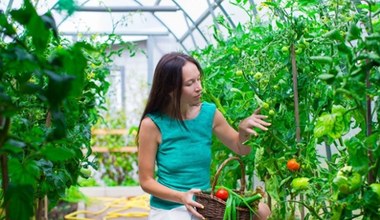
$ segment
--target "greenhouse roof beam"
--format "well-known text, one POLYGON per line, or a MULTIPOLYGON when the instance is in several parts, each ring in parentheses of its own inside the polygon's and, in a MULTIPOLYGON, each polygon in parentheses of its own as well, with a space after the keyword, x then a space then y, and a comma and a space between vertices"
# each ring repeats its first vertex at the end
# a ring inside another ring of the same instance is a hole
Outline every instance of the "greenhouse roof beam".
POLYGON ((230 15, 229 15, 221 4, 221 1, 218 1, 217 3, 219 7, 223 13, 226 17, 232 27, 235 29, 236 27, 235 23, 233 22, 230 15))
POLYGON ((258 14, 256 7, 256 5, 254 1, 255 0, 249 0, 250 3, 252 7, 253 13, 255 16, 258 14))
POLYGON ((124 36, 165 36, 169 35, 169 32, 167 31, 160 31, 162 32, 156 31, 120 31, 113 33, 104 32, 102 33, 97 31, 94 31, 90 32, 61 32, 62 35, 70 36, 74 36, 79 34, 84 35, 110 35, 112 34, 124 36))
MULTIPOLYGON (((163 19, 160 19, 156 14, 155 16, 154 11, 152 11, 151 14, 166 28, 172 35, 176 40, 177 42, 181 44, 181 45, 186 51, 187 53, 187 49, 184 46, 182 42, 180 42, 178 38, 174 33, 168 26, 169 25, 164 24, 166 23, 161 20, 163 19)), ((136 3, 142 6, 142 2, 141 4, 138 0, 135 0, 136 3)), ((161 2, 159 1, 157 2, 155 3, 157 3, 161 2)))
POLYGON ((79 7, 76 11, 83 12, 175 12, 181 9, 179 7, 171 6, 134 6, 120 7, 122 6, 116 7, 100 7, 94 6, 96 7, 90 6, 81 6, 83 7, 79 7))
MULTIPOLYGON (((210 15, 209 11, 212 10, 213 10, 218 7, 218 3, 217 4, 213 3, 215 4, 212 4, 211 9, 207 9, 196 21, 193 21, 193 26, 184 34, 183 35, 179 40, 181 42, 182 42, 190 35, 191 35, 194 30, 194 29, 198 29, 203 37, 206 41, 208 43, 210 42, 205 37, 202 31, 200 31, 198 26, 210 15)), ((216 2, 222 2, 224 0, 220 0, 216 2)))
MULTIPOLYGON (((199 28, 199 24, 195 25, 195 22, 190 16, 180 5, 177 1, 173 0, 173 1, 177 6, 181 8, 183 13, 184 13, 185 17, 186 17, 192 22, 193 26, 191 27, 188 26, 189 30, 191 30, 190 32, 188 31, 184 34, 188 33, 186 37, 182 37, 181 39, 178 39, 178 42, 182 44, 183 44, 183 41, 190 35, 192 38, 193 40, 193 33, 194 29, 197 29, 207 44, 209 43, 209 42, 202 31, 199 28), (195 28, 192 27, 196 26, 195 27, 195 28)), ((196 47, 194 39, 193 42, 196 47)))
POLYGON ((213 19, 214 26, 219 30, 219 26, 217 22, 216 17, 214 13, 214 8, 213 10, 212 5, 210 1, 211 0, 207 0, 209 13, 210 13, 213 19))

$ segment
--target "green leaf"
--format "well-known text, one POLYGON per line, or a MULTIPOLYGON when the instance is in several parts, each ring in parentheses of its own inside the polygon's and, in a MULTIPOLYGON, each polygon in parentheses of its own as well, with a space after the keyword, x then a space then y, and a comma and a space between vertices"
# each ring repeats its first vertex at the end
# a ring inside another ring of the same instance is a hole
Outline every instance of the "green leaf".
POLYGON ((41 18, 37 13, 35 9, 29 0, 25 0, 24 2, 24 6, 20 9, 19 10, 11 11, 11 16, 17 21, 21 24, 25 26, 28 33, 32 38, 33 45, 34 45, 36 50, 41 51, 43 51, 47 46, 48 41, 49 39, 50 33, 45 25, 45 24, 41 18))
POLYGON ((355 137, 353 137, 349 139, 344 142, 347 147, 348 152, 350 156, 349 159, 349 163, 353 168, 353 170, 362 174, 367 173, 369 168, 368 165, 370 163, 367 152, 367 148, 361 140, 355 137))
POLYGON ((323 80, 326 80, 331 79, 335 77, 333 74, 320 74, 318 77, 323 80))
POLYGON ((48 27, 51 31, 52 29, 55 38, 58 39, 58 31, 55 20, 50 12, 48 12, 41 16, 41 18, 45 24, 47 28, 48 27))
MULTIPOLYGON (((4 33, 10 36, 14 35, 15 33, 16 35, 16 32, 12 25, 8 23, 7 18, 4 13, 0 11, 0 27, 5 29, 4 33)), ((2 32, 1 28, 0 31, 2 32)))
POLYGON ((60 146, 62 147, 57 147, 51 146, 49 145, 42 149, 41 153, 49 160, 54 162, 55 161, 65 161, 70 159, 74 157, 75 155, 75 153, 71 150, 67 148, 60 146))
POLYGON ((22 152, 26 145, 26 143, 11 138, 11 139, 8 140, 1 149, 3 151, 12 153, 16 154, 22 152))
POLYGON ((58 3, 58 10, 61 11, 68 11, 66 12, 70 15, 73 14, 77 7, 74 0, 59 0, 58 3))
POLYGON ((5 203, 8 207, 9 208, 9 212, 7 212, 7 216, 11 219, 24 220, 30 220, 34 213, 33 206, 34 200, 34 189, 33 185, 27 184, 23 185, 19 185, 13 184, 11 183, 6 190, 5 195, 5 203))
POLYGON ((319 0, 298 0, 298 4, 301 6, 310 6, 319 4, 319 0))
POLYGON ((38 180, 41 173, 36 161, 32 160, 27 160, 22 163, 16 159, 15 158, 11 158, 8 163, 9 163, 9 170, 10 176, 14 183, 25 185, 31 184, 32 185, 36 185, 38 180))
POLYGON ((350 60, 352 60, 353 54, 352 48, 348 46, 343 42, 339 44, 338 43, 337 47, 339 51, 340 52, 346 54, 350 60))
POLYGON ((32 11, 26 9, 25 6, 21 8, 16 10, 12 10, 10 13, 11 16, 14 20, 22 25, 27 25, 29 22, 32 16, 32 11))
POLYGON ((352 23, 349 29, 349 31, 347 35, 347 40, 349 41, 359 39, 361 38, 361 30, 360 28, 356 26, 357 25, 353 23, 353 25, 352 23))
POLYGON ((61 75, 51 71, 46 70, 46 74, 48 75, 49 79, 47 89, 45 94, 49 102, 52 106, 58 106, 68 95, 69 94, 72 87, 72 82, 74 78, 74 76, 66 75, 61 75))
POLYGON ((328 38, 332 40, 336 40, 342 42, 344 41, 344 39, 342 35, 341 36, 340 31, 339 29, 336 29, 332 30, 323 35, 323 37, 328 38))
POLYGON ((27 26, 27 29, 30 34, 32 38, 32 41, 37 51, 44 51, 46 48, 49 40, 50 34, 49 30, 48 29, 43 21, 41 17, 36 14, 33 14, 30 21, 27 26))

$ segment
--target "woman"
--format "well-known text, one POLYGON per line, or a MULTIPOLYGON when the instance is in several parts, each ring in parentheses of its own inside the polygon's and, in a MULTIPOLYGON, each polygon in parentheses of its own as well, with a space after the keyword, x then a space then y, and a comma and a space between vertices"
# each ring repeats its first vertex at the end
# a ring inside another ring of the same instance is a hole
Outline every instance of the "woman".
MULTIPOLYGON (((155 70, 153 83, 147 103, 140 122, 137 141, 139 149, 138 155, 139 177, 140 184, 143 190, 151 195, 150 206, 151 206, 150 219, 155 220, 159 219, 168 220, 173 219, 177 220, 204 219, 196 210, 204 206, 193 200, 194 193, 210 188, 211 139, 213 134, 222 141, 222 143, 238 154, 245 155, 249 153, 251 149, 243 144, 252 135, 258 134, 253 130, 253 126, 265 131, 270 124, 264 121, 266 116, 260 115, 258 110, 240 123, 238 131, 232 128, 221 113, 213 104, 201 101, 202 90, 201 81, 202 70, 198 62, 190 56, 181 53, 173 52, 163 56, 158 63, 155 70)), ((270 213, 269 208, 264 204, 259 204, 258 219, 265 219, 270 213)))

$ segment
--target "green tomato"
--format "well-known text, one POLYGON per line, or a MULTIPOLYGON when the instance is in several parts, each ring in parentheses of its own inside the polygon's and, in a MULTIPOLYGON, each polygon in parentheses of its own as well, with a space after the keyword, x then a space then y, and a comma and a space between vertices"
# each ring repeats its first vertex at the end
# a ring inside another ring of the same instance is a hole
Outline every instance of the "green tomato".
POLYGON ((333 184, 335 184, 338 188, 340 192, 345 194, 349 194, 350 190, 349 189, 349 184, 348 180, 345 176, 339 175, 337 175, 333 180, 333 184))
POLYGON ((380 199, 380 183, 372 183, 370 186, 371 190, 376 193, 379 199, 380 199))
POLYGON ((257 80, 261 79, 263 75, 261 72, 257 72, 256 74, 255 72, 254 78, 257 80))
POLYGON ((86 168, 81 167, 83 168, 80 169, 80 173, 84 176, 83 177, 87 178, 90 177, 92 173, 90 169, 86 168))
POLYGON ((340 192, 344 194, 348 194, 352 193, 356 191, 361 187, 362 183, 362 178, 360 174, 356 172, 353 172, 353 170, 351 166, 345 166, 338 171, 337 175, 334 179, 333 182, 338 188, 340 192))
POLYGON ((243 75, 243 71, 241 70, 237 70, 235 74, 238 76, 239 76, 243 75))
POLYGON ((282 53, 283 51, 284 53, 289 51, 289 47, 287 46, 283 46, 281 49, 282 53))
POLYGON ((239 53, 240 51, 240 50, 237 46, 233 46, 233 48, 232 48, 234 52, 239 53))
POLYGON ((271 109, 268 114, 271 116, 274 116, 275 115, 275 111, 272 109, 271 109))
POLYGON ((263 102, 262 105, 263 108, 265 109, 269 109, 269 104, 267 102, 263 102))
POLYGON ((361 187, 362 183, 362 179, 360 174, 356 172, 354 172, 351 176, 350 178, 349 176, 350 184, 350 191, 352 191, 352 192, 357 190, 361 187))
POLYGON ((299 178, 294 178, 291 183, 292 189, 296 190, 294 191, 299 191, 308 189, 309 185, 309 178, 303 177, 297 177, 299 178))

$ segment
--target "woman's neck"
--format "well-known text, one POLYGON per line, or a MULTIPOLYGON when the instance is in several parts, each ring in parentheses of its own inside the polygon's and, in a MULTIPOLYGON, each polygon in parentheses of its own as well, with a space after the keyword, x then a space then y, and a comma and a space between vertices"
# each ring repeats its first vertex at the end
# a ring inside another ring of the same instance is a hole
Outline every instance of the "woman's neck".
POLYGON ((198 115, 200 108, 200 102, 199 104, 193 105, 189 105, 181 106, 181 112, 183 119, 190 119, 194 118, 198 115))

